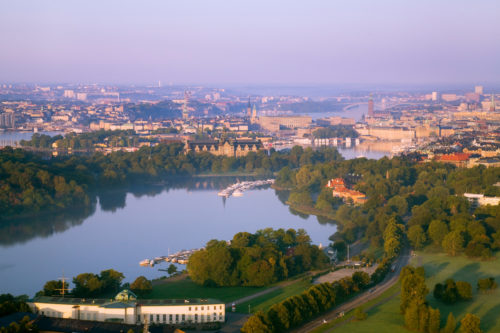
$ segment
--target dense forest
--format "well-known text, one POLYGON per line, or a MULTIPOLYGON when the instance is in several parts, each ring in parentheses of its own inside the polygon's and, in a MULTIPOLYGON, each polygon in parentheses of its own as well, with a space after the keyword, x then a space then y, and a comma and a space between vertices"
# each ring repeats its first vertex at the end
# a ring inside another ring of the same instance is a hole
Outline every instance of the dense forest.
POLYGON ((281 229, 275 230, 267 228, 253 234, 246 232, 237 233, 230 242, 213 240, 208 242, 204 250, 197 251, 191 256, 187 267, 189 275, 194 282, 207 286, 265 286, 309 270, 325 268, 329 260, 325 253, 316 246, 311 244, 311 239, 303 229, 296 230, 292 229, 285 230, 281 229))
POLYGON ((183 144, 161 144, 154 147, 144 147, 135 152, 115 152, 108 155, 97 153, 89 156, 77 155, 48 158, 19 149, 5 148, 0 151, 0 218, 8 216, 36 213, 43 210, 57 211, 72 206, 88 206, 93 200, 89 190, 140 182, 161 180, 173 176, 191 176, 196 174, 227 173, 250 173, 260 175, 268 175, 286 166, 293 168, 315 163, 343 159, 335 149, 325 148, 320 150, 304 149, 297 147, 285 152, 270 151, 251 152, 246 156, 238 158, 212 155, 208 153, 184 153, 183 144))
POLYGON ((133 130, 122 130, 110 131, 101 130, 92 132, 79 134, 73 133, 69 133, 64 136, 60 135, 52 136, 37 133, 33 134, 31 140, 20 140, 20 146, 27 147, 51 149, 55 146, 60 149, 89 150, 93 150, 97 144, 105 144, 110 147, 136 147, 140 139, 133 130))
POLYGON ((436 163, 418 163, 418 156, 405 156, 391 159, 385 158, 378 160, 359 159, 321 163, 303 166, 298 169, 283 168, 279 173, 276 182, 276 187, 292 189, 287 201, 296 209, 305 209, 316 214, 327 216, 339 222, 343 229, 334 237, 351 243, 360 238, 364 238, 375 246, 385 246, 387 251, 392 252, 400 247, 402 239, 407 237, 411 245, 417 249, 431 244, 453 256, 462 252, 471 257, 490 257, 493 251, 500 249, 500 206, 485 206, 474 209, 463 196, 463 192, 482 193, 492 196, 500 196, 500 187, 495 185, 500 181, 500 168, 477 167, 468 169, 458 168, 448 164, 436 163), (368 201, 363 205, 344 205, 341 200, 332 198, 331 190, 325 187, 327 179, 343 177, 349 185, 367 195, 368 201), (388 237, 393 240, 386 242, 388 237))

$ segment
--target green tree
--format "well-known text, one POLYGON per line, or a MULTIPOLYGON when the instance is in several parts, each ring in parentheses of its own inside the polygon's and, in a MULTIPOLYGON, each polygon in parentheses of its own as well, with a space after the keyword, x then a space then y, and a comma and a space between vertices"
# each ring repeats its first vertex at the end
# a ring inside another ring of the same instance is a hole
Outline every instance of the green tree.
POLYGON ((147 278, 143 276, 139 276, 130 286, 131 290, 138 295, 143 296, 151 292, 153 288, 151 281, 147 279, 147 278))
POLYGON ((74 285, 73 294, 78 297, 89 297, 98 295, 102 291, 103 283, 96 274, 88 273, 82 273, 73 278, 73 283, 74 285))
POLYGON ((167 269, 168 274, 171 275, 172 275, 177 272, 177 266, 173 265, 175 264, 170 264, 167 269))
POLYGON ((463 333, 481 333, 482 331, 480 328, 480 318, 477 316, 473 314, 467 313, 464 317, 460 322, 461 323, 460 328, 460 332, 463 333))
POLYGON ((415 249, 421 249, 425 245, 427 241, 427 237, 425 232, 421 226, 419 225, 414 225, 409 228, 407 237, 411 244, 415 249))
POLYGON ((452 231, 445 236, 443 240, 442 245, 443 249, 451 256, 455 256, 464 249, 464 243, 465 241, 461 231, 457 230, 453 231, 452 231))
POLYGON ((272 328, 268 325, 265 315, 261 310, 250 317, 245 323, 241 329, 241 333, 269 333, 273 332, 272 328))
POLYGON ((109 270, 104 270, 100 272, 100 275, 99 279, 101 280, 102 284, 102 290, 106 292, 118 292, 124 277, 123 273, 117 271, 113 269, 107 269, 109 270))
POLYGON ((456 329, 456 322, 455 317, 454 317, 452 312, 450 312, 447 318, 446 324, 441 333, 454 333, 456 329))
POLYGON ((430 224, 428 230, 429 237, 431 238, 434 244, 439 245, 441 246, 444 238, 448 233, 448 227, 446 223, 440 220, 432 220, 430 224))
POLYGON ((441 320, 440 313, 439 309, 434 309, 430 307, 429 308, 429 315, 428 332, 431 333, 439 333, 440 331, 441 320))
MULTIPOLYGON (((52 280, 46 282, 43 288, 43 295, 48 296, 61 295, 63 287, 63 281, 57 280, 52 280)), ((68 286, 67 283, 65 283, 64 286, 67 290, 68 286)))

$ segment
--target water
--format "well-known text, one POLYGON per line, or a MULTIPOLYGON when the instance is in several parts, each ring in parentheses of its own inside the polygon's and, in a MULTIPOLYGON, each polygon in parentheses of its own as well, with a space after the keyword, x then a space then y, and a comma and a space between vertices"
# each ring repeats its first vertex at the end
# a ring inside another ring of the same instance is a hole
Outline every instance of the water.
MULTIPOLYGON (((19 143, 19 141, 24 140, 30 140, 34 133, 35 132, 23 132, 3 131, 5 132, 0 132, 0 147, 10 146, 13 147, 17 147, 19 143)), ((61 134, 61 132, 38 132, 39 134, 43 134, 53 136, 61 134)))
POLYGON ((146 186, 133 192, 117 191, 102 194, 101 202, 89 211, 70 215, 66 214, 30 219, 24 227, 3 226, 0 232, 0 293, 25 294, 33 296, 36 291, 41 290, 46 281, 60 278, 63 274, 68 278, 84 272, 98 273, 102 270, 112 268, 124 273, 129 283, 141 274, 150 279, 166 275, 157 268, 167 268, 167 263, 152 268, 138 266, 142 259, 166 255, 181 250, 201 247, 211 239, 230 240, 235 233, 243 231, 252 232, 264 228, 304 228, 311 237, 313 243, 327 245, 329 236, 337 230, 333 222, 319 223, 316 217, 294 215, 282 201, 287 200, 272 189, 257 189, 245 192, 243 197, 223 199, 217 195, 219 186, 206 186, 207 181, 201 181, 190 189, 184 188, 170 189, 146 186))
POLYGON ((329 112, 325 112, 307 113, 307 115, 311 116, 313 120, 318 120, 316 119, 331 117, 335 116, 355 119, 356 121, 360 121, 363 115, 368 113, 368 104, 360 104, 344 111, 342 110, 329 112))

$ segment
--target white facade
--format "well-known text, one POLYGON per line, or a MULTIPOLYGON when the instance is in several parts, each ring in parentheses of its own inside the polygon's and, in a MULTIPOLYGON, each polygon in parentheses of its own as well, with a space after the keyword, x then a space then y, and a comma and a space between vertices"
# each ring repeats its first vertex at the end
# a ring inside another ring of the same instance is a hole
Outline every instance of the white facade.
POLYGON ((216 322, 225 322, 225 305, 220 301, 209 299, 169 300, 152 300, 118 299, 118 297, 113 300, 98 299, 92 300, 73 298, 51 297, 39 297, 28 303, 34 312, 49 317, 96 321, 111 321, 132 324, 148 323, 163 324, 201 323, 216 322))

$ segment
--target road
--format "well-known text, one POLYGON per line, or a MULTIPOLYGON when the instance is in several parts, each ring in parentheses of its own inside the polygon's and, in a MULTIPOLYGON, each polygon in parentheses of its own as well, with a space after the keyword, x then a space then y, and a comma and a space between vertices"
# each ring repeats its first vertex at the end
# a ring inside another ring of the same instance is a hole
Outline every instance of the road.
MULTIPOLYGON (((347 312, 358 307, 367 302, 379 296, 391 287, 398 281, 401 270, 407 265, 410 258, 409 250, 406 250, 398 259, 395 264, 395 268, 394 272, 389 273, 387 277, 379 284, 372 288, 360 294, 349 301, 338 306, 323 315, 300 327, 291 331, 295 333, 309 332, 324 324, 325 321, 328 322, 337 318, 340 312, 347 312)), ((331 328, 326 332, 331 332, 335 328, 331 328)))

